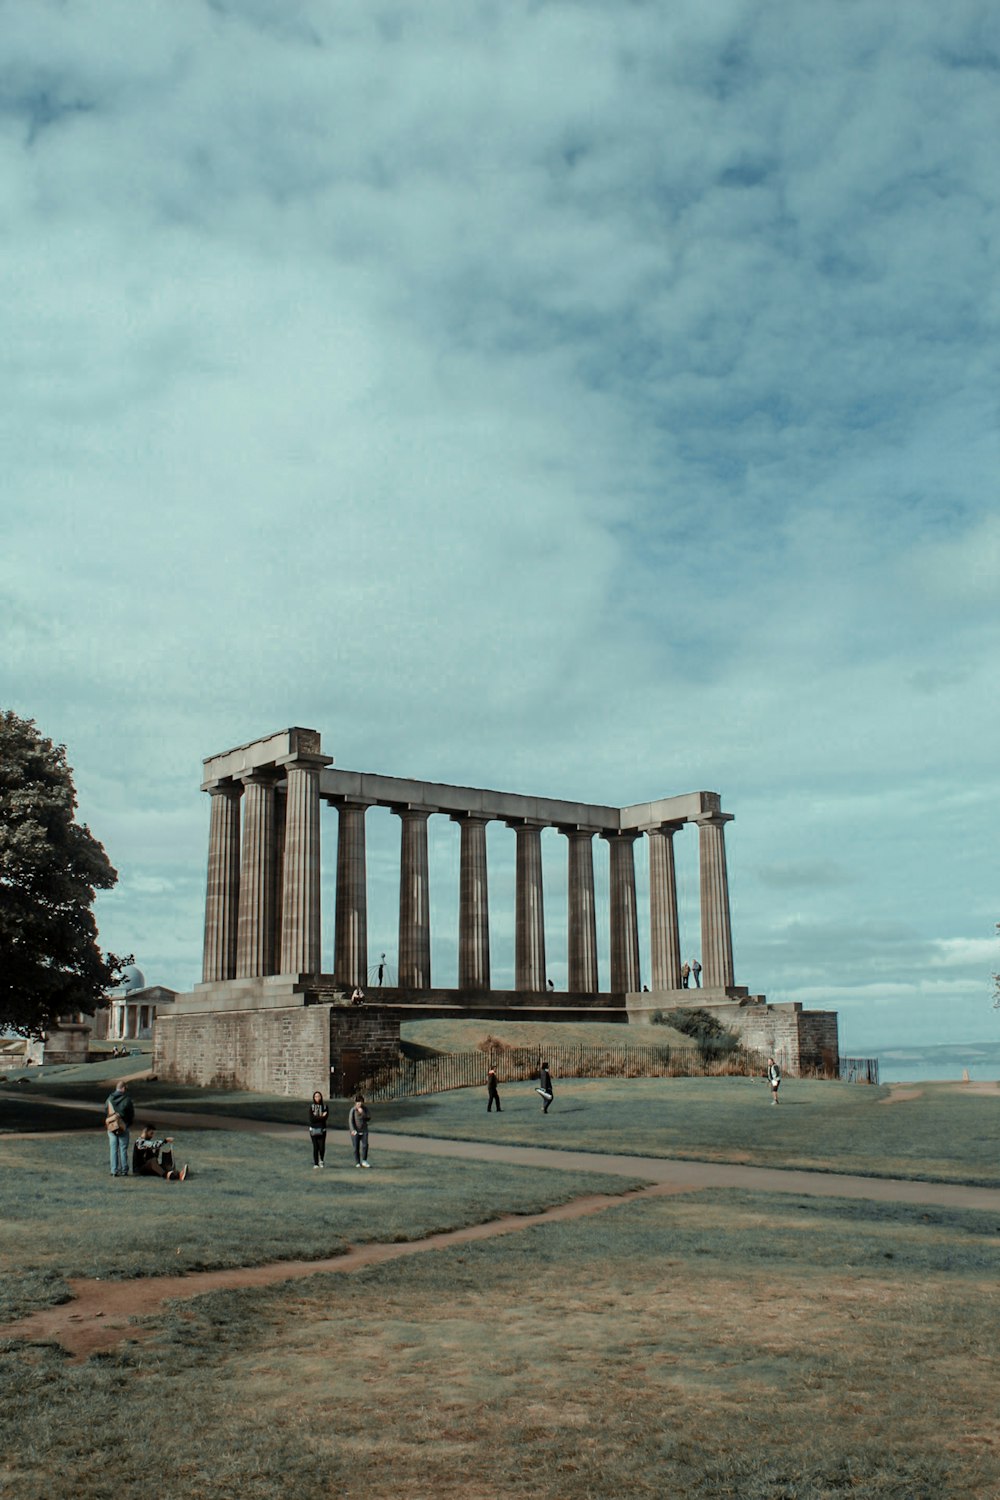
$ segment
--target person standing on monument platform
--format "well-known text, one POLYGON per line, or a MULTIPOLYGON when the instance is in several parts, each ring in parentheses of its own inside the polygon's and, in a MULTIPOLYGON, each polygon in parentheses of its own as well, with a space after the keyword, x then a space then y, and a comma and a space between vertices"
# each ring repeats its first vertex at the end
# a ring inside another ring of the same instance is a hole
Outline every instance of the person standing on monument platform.
POLYGON ((695 988, 701 988, 700 977, 702 971, 702 967, 698 959, 694 958, 691 963, 691 974, 695 988))
POLYGON ((691 966, 686 960, 681 969, 681 984, 683 988, 688 988, 691 970, 691 966))
POLYGON ((349 1113, 348 1125, 353 1147, 355 1166, 359 1168, 369 1168, 368 1153, 369 1128, 370 1114, 363 1095, 358 1094, 349 1113))

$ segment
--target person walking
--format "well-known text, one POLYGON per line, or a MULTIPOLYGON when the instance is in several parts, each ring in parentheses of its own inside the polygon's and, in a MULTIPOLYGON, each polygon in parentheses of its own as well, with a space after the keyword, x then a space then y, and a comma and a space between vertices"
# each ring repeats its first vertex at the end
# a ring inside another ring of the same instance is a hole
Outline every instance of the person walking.
POLYGON ((772 1056, 768 1058, 767 1076, 771 1090, 772 1096, 772 1105, 777 1106, 779 1101, 778 1096, 782 1076, 780 1067, 772 1056))
POLYGON ((691 974, 695 988, 700 988, 700 976, 702 971, 702 967, 698 959, 694 958, 691 963, 691 974))
POLYGON ((539 1072, 539 1083, 536 1090, 541 1096, 543 1103, 543 1114, 547 1114, 554 1096, 554 1092, 551 1074, 547 1062, 542 1062, 539 1072))
POLYGON ((309 1131, 313 1154, 313 1169, 322 1169, 325 1164, 325 1149, 329 1109, 320 1091, 315 1091, 312 1097, 309 1114, 309 1131))
POLYGON ((348 1124, 352 1142, 356 1168, 369 1168, 368 1151, 370 1113, 367 1108, 363 1094, 358 1094, 349 1113, 348 1124))
POLYGON ((129 1131, 134 1118, 134 1104, 128 1092, 127 1080, 120 1080, 105 1102, 105 1127, 108 1135, 111 1176, 124 1177, 129 1176, 129 1131))
POLYGON ((685 961, 681 969, 681 984, 683 988, 688 988, 691 969, 689 963, 685 961))
POLYGON ((488 1070, 487 1077, 488 1099, 487 1112, 491 1111, 495 1105, 497 1112, 502 1112, 498 1087, 498 1080, 495 1068, 491 1065, 488 1070))

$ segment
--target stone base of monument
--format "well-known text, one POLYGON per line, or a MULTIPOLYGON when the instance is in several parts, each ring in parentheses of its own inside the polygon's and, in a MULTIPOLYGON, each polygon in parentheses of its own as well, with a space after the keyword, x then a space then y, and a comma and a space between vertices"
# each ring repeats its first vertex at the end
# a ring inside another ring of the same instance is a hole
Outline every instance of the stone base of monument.
POLYGON ((418 990, 385 987, 367 990, 363 1006, 350 1004, 350 988, 329 976, 284 975, 232 980, 198 986, 193 992, 177 996, 169 1014, 156 1016, 153 1070, 165 1081, 308 1097, 315 1089, 337 1093, 350 1086, 350 1078, 365 1076, 398 1058, 401 1024, 417 1019, 467 1018, 488 1021, 586 1022, 641 1023, 673 1008, 708 1008, 751 1049, 776 1055, 789 1075, 810 1068, 835 1069, 838 1056, 837 1012, 804 1011, 800 1004, 771 1005, 742 988, 579 994, 562 992, 418 990))
POLYGON ((678 991, 659 991, 630 994, 627 998, 627 1014, 631 1022, 649 1022, 658 1011, 669 1022, 670 1009, 708 1009, 714 1017, 738 1036, 742 1044, 750 1050, 777 1057, 786 1074, 793 1076, 802 1072, 820 1071, 836 1076, 839 1065, 838 1012, 805 1010, 799 1002, 768 1004, 764 996, 750 996, 746 990, 687 989, 678 991))

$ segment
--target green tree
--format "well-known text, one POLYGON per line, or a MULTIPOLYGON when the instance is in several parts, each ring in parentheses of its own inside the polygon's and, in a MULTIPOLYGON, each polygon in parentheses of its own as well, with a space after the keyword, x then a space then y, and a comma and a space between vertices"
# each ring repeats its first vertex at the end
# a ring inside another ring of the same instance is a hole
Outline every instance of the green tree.
POLYGON ((118 877, 103 848, 86 826, 75 823, 76 795, 64 746, 55 746, 38 732, 35 723, 4 710, 0 715, 0 1026, 24 1035, 37 1034, 59 1016, 78 1011, 91 1013, 119 980, 122 967, 131 960, 100 952, 92 907, 97 890, 112 889, 118 877))

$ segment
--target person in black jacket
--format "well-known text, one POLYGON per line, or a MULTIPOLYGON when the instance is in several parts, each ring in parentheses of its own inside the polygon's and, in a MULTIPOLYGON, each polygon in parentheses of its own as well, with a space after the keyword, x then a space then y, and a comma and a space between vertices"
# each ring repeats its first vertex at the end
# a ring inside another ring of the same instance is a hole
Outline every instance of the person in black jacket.
POLYGON ((309 1115, 309 1130, 313 1153, 313 1169, 324 1168, 327 1124, 329 1110, 320 1091, 315 1091, 312 1097, 309 1115))
POLYGON ((487 1108, 487 1112, 491 1111, 495 1105, 497 1112, 502 1112, 498 1087, 498 1081, 496 1071, 494 1067, 490 1066, 487 1075, 488 1101, 487 1108))
POLYGON ((554 1092, 551 1075, 547 1062, 542 1062, 539 1072, 539 1084, 536 1090, 543 1099, 543 1113, 547 1113, 554 1096, 554 1092))
POLYGON ((368 1135, 370 1114, 365 1103, 364 1095, 358 1094, 349 1113, 348 1125, 352 1141, 356 1167, 368 1168, 368 1135))

